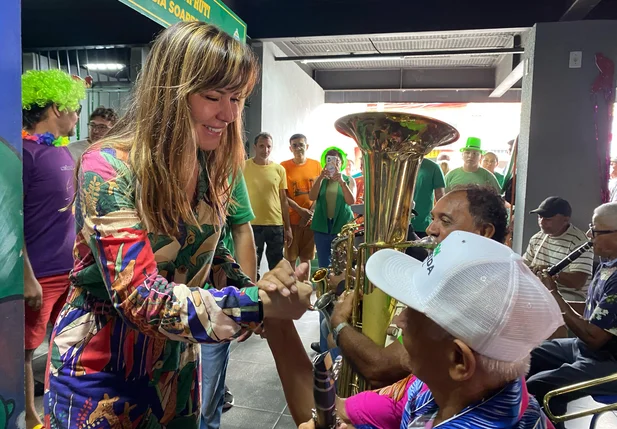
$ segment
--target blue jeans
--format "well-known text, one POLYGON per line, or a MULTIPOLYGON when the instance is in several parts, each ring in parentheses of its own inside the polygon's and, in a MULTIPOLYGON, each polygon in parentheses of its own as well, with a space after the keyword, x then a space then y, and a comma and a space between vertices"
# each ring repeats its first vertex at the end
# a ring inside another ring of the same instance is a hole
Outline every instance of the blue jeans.
POLYGON ((203 344, 201 347, 201 365, 202 384, 201 388, 202 400, 200 429, 218 429, 220 426, 220 421, 224 402, 226 370, 229 358, 229 353, 230 343, 221 343, 217 344, 203 344))
POLYGON ((317 252, 318 263, 320 268, 326 268, 330 266, 331 258, 331 245, 333 240, 336 236, 336 234, 332 234, 333 219, 328 219, 328 229, 329 233, 325 233, 314 231, 314 239, 317 252))

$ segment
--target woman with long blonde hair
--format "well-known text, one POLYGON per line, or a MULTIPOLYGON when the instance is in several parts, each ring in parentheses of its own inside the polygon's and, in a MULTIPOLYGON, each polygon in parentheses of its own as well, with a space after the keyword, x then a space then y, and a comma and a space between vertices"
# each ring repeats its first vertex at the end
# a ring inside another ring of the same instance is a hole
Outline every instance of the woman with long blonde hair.
POLYGON ((308 307, 311 287, 295 281, 295 272, 282 262, 255 286, 240 270, 218 239, 229 201, 230 186, 243 162, 242 105, 258 78, 258 64, 248 48, 213 26, 201 22, 179 23, 163 31, 154 44, 135 86, 132 104, 122 120, 105 140, 90 147, 81 158, 77 179, 75 207, 77 234, 69 298, 54 326, 45 399, 46 426, 52 428, 197 428, 201 402, 199 388, 199 344, 229 341, 248 329, 256 329, 264 318, 298 319, 308 307), (241 289, 226 286, 231 283, 241 285, 241 289))

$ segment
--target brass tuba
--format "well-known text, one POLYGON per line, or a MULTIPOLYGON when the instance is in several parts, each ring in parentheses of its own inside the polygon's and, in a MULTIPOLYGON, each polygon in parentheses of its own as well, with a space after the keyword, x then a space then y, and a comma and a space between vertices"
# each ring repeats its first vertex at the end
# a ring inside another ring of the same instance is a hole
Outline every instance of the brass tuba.
MULTIPOLYGON (((434 148, 454 142, 460 137, 455 128, 441 121, 413 114, 389 112, 377 113, 370 112, 349 115, 336 120, 335 127, 339 132, 354 139, 363 154, 365 191, 364 242, 358 248, 354 295, 354 307, 351 323, 354 328, 359 329, 381 347, 385 344, 387 329, 391 322, 395 305, 394 300, 369 282, 363 272, 366 261, 370 255, 380 248, 394 248, 401 249, 414 246, 434 248, 430 242, 405 242, 407 235, 411 212, 416 178, 422 161, 434 148)), ((341 397, 347 397, 370 388, 369 383, 344 359, 338 383, 338 392, 341 397)), ((346 231, 349 245, 346 250, 348 265, 346 269, 349 275, 353 258, 353 229, 346 231)), ((346 287, 349 291, 351 281, 346 278, 346 287)))

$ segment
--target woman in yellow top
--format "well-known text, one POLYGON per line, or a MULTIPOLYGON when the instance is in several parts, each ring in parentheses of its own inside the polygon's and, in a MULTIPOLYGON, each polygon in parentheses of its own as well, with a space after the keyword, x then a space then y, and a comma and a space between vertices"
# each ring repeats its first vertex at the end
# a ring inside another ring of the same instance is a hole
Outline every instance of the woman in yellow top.
POLYGON ((233 340, 246 330, 259 328, 263 318, 298 319, 309 306, 310 286, 296 282, 296 275, 287 262, 282 262, 255 285, 240 269, 219 239, 230 198, 230 191, 243 163, 242 118, 243 105, 258 77, 258 64, 250 49, 216 28, 201 22, 185 22, 167 28, 156 40, 137 81, 131 106, 123 119, 104 140, 88 148, 79 164, 75 207, 77 231, 70 293, 53 330, 45 398, 45 424, 50 429, 101 428, 197 429, 200 412, 200 343, 215 343, 233 340))

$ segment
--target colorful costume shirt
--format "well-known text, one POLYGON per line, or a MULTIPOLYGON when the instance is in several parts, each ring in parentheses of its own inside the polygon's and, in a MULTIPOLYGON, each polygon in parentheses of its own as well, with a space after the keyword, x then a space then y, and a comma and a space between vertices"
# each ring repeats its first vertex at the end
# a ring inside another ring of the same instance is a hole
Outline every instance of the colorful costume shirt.
POLYGON ((201 402, 199 385, 200 365, 199 343, 226 341, 239 335, 242 328, 255 328, 261 321, 257 289, 241 271, 222 244, 218 244, 221 223, 206 200, 208 186, 204 154, 198 156, 201 168, 198 183, 198 199, 194 211, 200 227, 182 225, 179 236, 168 236, 148 231, 139 216, 139 202, 134 189, 139 186, 127 164, 128 153, 107 149, 93 149, 83 154, 75 206, 77 233, 70 295, 53 329, 45 397, 46 428, 60 429, 197 428, 201 402), (232 281, 247 287, 240 289, 225 286, 232 281))
POLYGON ((538 403, 527 391, 524 380, 519 379, 510 383, 489 398, 467 407, 455 416, 433 427, 433 421, 438 411, 438 407, 435 403, 432 394, 426 385, 414 376, 410 377, 390 387, 377 391, 360 393, 346 400, 345 409, 352 424, 358 429, 405 429, 416 428, 429 429, 433 428, 452 429, 550 429, 554 427, 542 412, 538 403))

